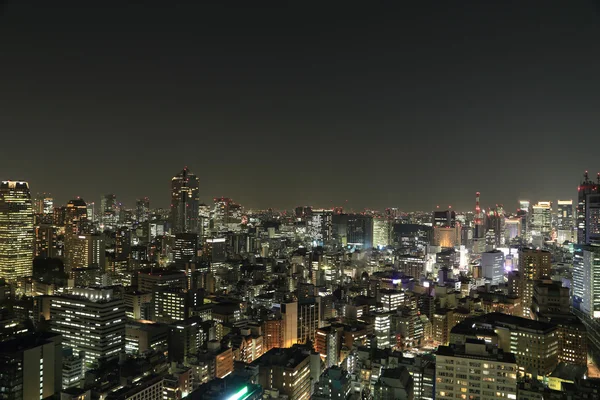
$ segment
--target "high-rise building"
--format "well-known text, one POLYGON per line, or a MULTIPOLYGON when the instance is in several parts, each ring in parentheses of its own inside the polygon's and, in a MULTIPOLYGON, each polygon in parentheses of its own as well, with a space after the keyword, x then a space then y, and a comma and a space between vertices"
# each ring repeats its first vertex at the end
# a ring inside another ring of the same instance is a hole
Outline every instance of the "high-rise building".
POLYGON ((0 373, 0 399, 47 399, 59 394, 62 388, 62 353, 61 336, 50 333, 33 333, 0 343, 0 360, 2 373, 0 373))
POLYGON ((32 272, 32 266, 34 246, 33 211, 30 191, 28 183, 23 181, 1 181, 0 186, 0 276, 8 280, 15 280, 20 277, 30 276, 32 272))
POLYGON ((462 346, 440 346, 436 353, 436 399, 458 399, 463 398, 467 399, 492 400, 500 398, 517 399, 517 381, 518 367, 514 354, 495 351, 482 340, 468 339, 462 346))
POLYGON ((504 282, 504 253, 498 250, 492 250, 494 251, 486 252, 482 253, 481 258, 481 265, 483 277, 493 285, 498 285, 504 282))
POLYGON ((105 225, 110 226, 114 226, 118 223, 119 213, 119 206, 115 194, 107 194, 101 197, 100 216, 100 221, 105 225))
POLYGON ((517 295, 522 298, 523 317, 530 317, 531 313, 531 307, 535 281, 542 279, 549 279, 551 272, 551 253, 547 251, 528 248, 524 248, 519 251, 519 266, 517 282, 518 287, 518 291, 517 295))
POLYGON ((588 240, 587 229, 588 222, 587 221, 587 204, 589 195, 595 195, 600 193, 600 173, 598 176, 598 182, 595 183, 589 179, 588 171, 585 171, 584 178, 578 187, 577 221, 577 244, 589 244, 588 240))
POLYGON ((58 234, 56 226, 43 224, 35 226, 34 231, 34 257, 52 258, 61 256, 58 249, 58 234))
POLYGON ((575 221, 573 213, 573 200, 557 200, 557 225, 558 243, 564 243, 564 241, 574 241, 573 235, 575 226, 575 221))
POLYGON ((199 203, 199 181, 196 175, 191 172, 186 167, 178 174, 172 178, 171 187, 171 233, 184 233, 189 232, 194 233, 198 233, 199 203))
POLYGON ((382 247, 386 247, 391 245, 391 227, 392 225, 389 219, 381 217, 377 217, 373 219, 373 246, 378 248, 382 247))
POLYGON ((65 221, 66 228, 65 230, 66 234, 72 234, 76 235, 84 233, 88 231, 87 222, 88 224, 87 213, 87 205, 83 199, 78 198, 69 201, 66 206, 65 221))
POLYGON ((324 245, 330 242, 333 237, 333 210, 319 209, 312 209, 308 218, 307 219, 307 232, 314 245, 324 245))
POLYGON ((282 337, 283 345, 282 347, 288 348, 292 346, 298 342, 298 302, 289 302, 281 304, 281 313, 283 322, 282 326, 283 330, 282 337))
POLYGON ((77 268, 99 268, 103 270, 106 264, 105 253, 105 244, 103 236, 98 234, 71 234, 65 245, 65 256, 64 261, 67 272, 77 268))
POLYGON ((53 199, 49 193, 38 193, 33 200, 33 206, 32 204, 34 214, 48 215, 49 216, 53 214, 53 210, 54 208, 53 203, 54 203, 53 199))
POLYGON ((552 206, 551 202, 547 201, 540 201, 532 207, 531 222, 531 229, 530 229, 532 238, 537 237, 545 238, 549 237, 552 230, 552 219, 551 214, 552 210, 552 206))
POLYGON ((150 207, 150 201, 148 197, 144 197, 136 200, 136 218, 137 222, 144 222, 148 220, 149 219, 150 207))
POLYGON ((590 245, 575 245, 573 259, 573 282, 572 286, 573 294, 573 306, 590 318, 600 318, 600 246, 590 245))
POLYGON ((53 296, 50 300, 50 323, 51 331, 62 335, 64 346, 73 348, 76 352, 85 351, 85 360, 88 367, 96 365, 101 361, 117 357, 119 353, 125 351, 125 328, 126 318, 123 300, 115 298, 111 289, 75 288, 72 295, 53 296))

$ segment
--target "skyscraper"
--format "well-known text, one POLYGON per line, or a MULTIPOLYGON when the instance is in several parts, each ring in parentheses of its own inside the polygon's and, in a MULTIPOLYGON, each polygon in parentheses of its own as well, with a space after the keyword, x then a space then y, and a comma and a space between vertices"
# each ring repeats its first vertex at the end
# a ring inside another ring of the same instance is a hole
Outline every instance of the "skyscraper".
POLYGON ((543 250, 537 250, 528 248, 524 248, 519 251, 518 295, 522 298, 523 316, 529 318, 531 314, 531 308, 533 293, 534 281, 541 279, 549 279, 551 272, 551 256, 550 252, 543 250))
POLYGON ((587 223, 586 219, 587 213, 587 207, 588 195, 600 194, 600 173, 598 176, 598 182, 595 183, 589 179, 588 173, 586 170, 583 180, 578 187, 577 221, 577 244, 588 244, 587 239, 587 223))
POLYGON ((33 248, 34 241, 33 230, 33 214, 31 197, 28 183, 21 181, 3 181, 0 185, 0 276, 8 280, 14 280, 20 277, 32 275, 33 248))
POLYGON ((149 217, 150 205, 150 201, 148 197, 144 197, 144 198, 137 199, 136 204, 136 220, 139 222, 143 222, 147 221, 149 217))
POLYGON ((199 181, 197 177, 185 167, 179 174, 172 178, 171 189, 171 233, 198 233, 199 203, 199 181))
POLYGON ((558 242, 562 243, 567 240, 572 241, 573 239, 574 222, 573 207, 573 200, 558 200, 557 205, 557 220, 558 242))
POLYGON ((65 346, 70 347, 75 351, 84 351, 87 367, 97 365, 100 361, 116 357, 125 350, 125 308, 122 300, 114 298, 112 289, 75 288, 72 295, 55 296, 51 298, 50 309, 50 323, 51 331, 62 335, 65 346))
POLYGON ((537 236, 541 236, 543 238, 549 237, 552 229, 551 220, 551 211, 552 207, 551 202, 547 201, 540 201, 532 207, 531 228, 531 232, 532 238, 537 236))

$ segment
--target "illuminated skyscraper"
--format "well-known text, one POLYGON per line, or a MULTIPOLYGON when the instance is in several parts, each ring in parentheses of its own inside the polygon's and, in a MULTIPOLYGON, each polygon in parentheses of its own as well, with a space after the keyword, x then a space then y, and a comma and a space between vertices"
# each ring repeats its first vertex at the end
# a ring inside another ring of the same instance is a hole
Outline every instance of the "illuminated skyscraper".
POLYGON ((562 200, 558 200, 557 205, 557 220, 558 242, 562 243, 567 240, 572 241, 573 239, 574 224, 573 205, 573 200, 568 200, 564 201, 562 200))
POLYGON ((106 225, 112 226, 117 224, 119 215, 119 208, 115 194, 107 194, 101 197, 100 214, 100 221, 106 225))
POLYGON ((171 197, 171 233, 198 233, 199 204, 199 179, 185 167, 179 174, 172 178, 171 197))
POLYGON ((551 218, 552 204, 548 201, 540 201, 532 207, 531 228, 531 233, 532 237, 540 236, 544 238, 549 237, 552 229, 551 218))
POLYGON ((577 220, 577 244, 588 244, 587 229, 588 222, 587 221, 587 206, 588 196, 598 194, 600 193, 600 173, 598 176, 598 182, 595 183, 589 179, 588 172, 586 171, 583 179, 578 188, 577 220))
POLYGON ((523 317, 529 318, 531 313, 531 309, 534 281, 541 279, 549 279, 551 272, 551 256, 550 252, 543 250, 538 250, 527 248, 522 248, 519 253, 518 295, 522 298, 523 317))
POLYGON ((527 242, 530 238, 529 232, 530 230, 529 222, 530 208, 530 202, 527 200, 519 200, 519 209, 517 210, 517 214, 521 219, 521 235, 527 242))
POLYGON ((3 181, 0 185, 0 276, 8 280, 14 280, 20 277, 32 275, 33 246, 34 242, 33 229, 33 214, 31 197, 28 183, 21 181, 3 181))
POLYGON ((137 199, 136 204, 136 220, 139 222, 143 222, 147 221, 149 217, 150 205, 150 201, 148 197, 143 197, 145 198, 137 199))

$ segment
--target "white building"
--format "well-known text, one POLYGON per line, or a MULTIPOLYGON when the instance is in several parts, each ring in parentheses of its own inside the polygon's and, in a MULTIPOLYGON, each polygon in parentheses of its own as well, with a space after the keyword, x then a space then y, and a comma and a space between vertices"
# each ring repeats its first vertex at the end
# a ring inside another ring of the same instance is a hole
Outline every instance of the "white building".
POLYGON ((487 348, 484 340, 467 339, 465 346, 439 346, 436 356, 436 400, 453 400, 463 398, 476 398, 482 400, 495 400, 499 398, 510 399, 517 399, 517 373, 518 369, 515 357, 512 353, 504 353, 495 349, 487 348))
POLYGON ((111 290, 103 289, 75 290, 81 295, 73 295, 53 296, 50 301, 50 325, 52 332, 61 334, 63 338, 63 346, 72 348, 74 352, 85 351, 85 364, 89 367, 97 364, 99 360, 115 357, 125 349, 125 326, 126 320, 124 303, 121 299, 114 299, 111 290))
POLYGON ((497 250, 481 253, 481 265, 482 269, 483 277, 493 285, 498 285, 504 282, 504 267, 505 263, 504 252, 497 250))

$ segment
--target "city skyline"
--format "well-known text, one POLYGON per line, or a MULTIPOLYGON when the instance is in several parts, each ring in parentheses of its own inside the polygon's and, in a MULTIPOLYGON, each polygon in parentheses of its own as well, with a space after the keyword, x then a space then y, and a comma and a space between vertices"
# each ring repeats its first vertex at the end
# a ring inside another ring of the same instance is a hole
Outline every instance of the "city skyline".
POLYGON ((352 209, 396 207, 408 210, 429 209, 443 202, 460 209, 470 209, 473 192, 480 191, 485 201, 510 205, 520 198, 558 199, 575 197, 573 181, 592 165, 600 138, 595 111, 598 107, 600 57, 593 50, 600 35, 598 7, 592 2, 463 2, 452 7, 444 3, 360 7, 320 5, 318 14, 309 6, 279 4, 260 7, 180 2, 168 8, 159 3, 88 6, 68 1, 55 5, 6 1, 0 14, 0 42, 4 55, 0 73, 8 78, 0 95, 0 127, 7 149, 22 148, 24 137, 37 144, 27 151, 6 151, 0 161, 4 179, 27 179, 34 192, 51 191, 62 204, 75 196, 97 200, 102 193, 116 192, 127 205, 138 197, 149 196, 157 206, 168 207, 169 178, 185 164, 199 176, 201 201, 226 195, 249 207, 286 209, 300 204, 339 205, 347 201, 352 209))
MULTIPOLYGON (((259 207, 247 205, 243 198, 233 198, 225 194, 221 196, 211 196, 202 192, 200 183, 199 204, 211 204, 213 200, 223 197, 235 200, 247 209, 263 210, 270 209, 283 211, 302 206, 311 206, 317 208, 334 208, 341 207, 348 212, 360 212, 366 210, 382 211, 388 208, 395 208, 403 212, 428 212, 438 210, 452 209, 461 212, 469 212, 475 210, 474 193, 460 195, 461 200, 469 196, 471 201, 463 208, 455 206, 456 202, 441 203, 443 202, 431 203, 431 208, 408 209, 394 204, 389 204, 378 208, 365 206, 360 208, 354 207, 351 200, 327 204, 322 202, 314 204, 304 203, 300 200, 285 207, 273 207, 266 204, 259 207)), ((100 206, 100 199, 109 193, 115 195, 118 202, 128 209, 135 209, 136 201, 144 198, 150 201, 150 205, 154 209, 162 208, 169 209, 170 205, 168 200, 157 203, 155 199, 148 196, 125 197, 130 200, 123 200, 121 194, 111 191, 97 195, 93 197, 77 196, 68 197, 57 196, 51 191, 37 191, 32 188, 32 199, 38 195, 49 196, 54 200, 54 204, 58 206, 74 199, 81 199, 88 203, 94 203, 100 206)), ((482 210, 491 209, 499 205, 503 206, 504 210, 511 213, 519 210, 519 201, 527 201, 532 205, 540 201, 545 202, 550 202, 553 210, 557 207, 559 201, 577 201, 577 187, 570 196, 554 198, 541 196, 530 198, 522 197, 514 198, 511 203, 503 203, 488 199, 489 203, 485 201, 485 193, 483 193, 482 210)), ((591 180, 595 182, 599 181, 600 171, 597 176, 590 174, 591 180)), ((19 181, 30 182, 24 179, 3 179, 7 181, 19 181)), ((581 182, 587 169, 578 177, 581 182)), ((182 169, 194 171, 186 166, 182 169)), ((161 198, 171 196, 162 194, 161 198)), ((173 190, 170 186, 166 190, 173 190)))

